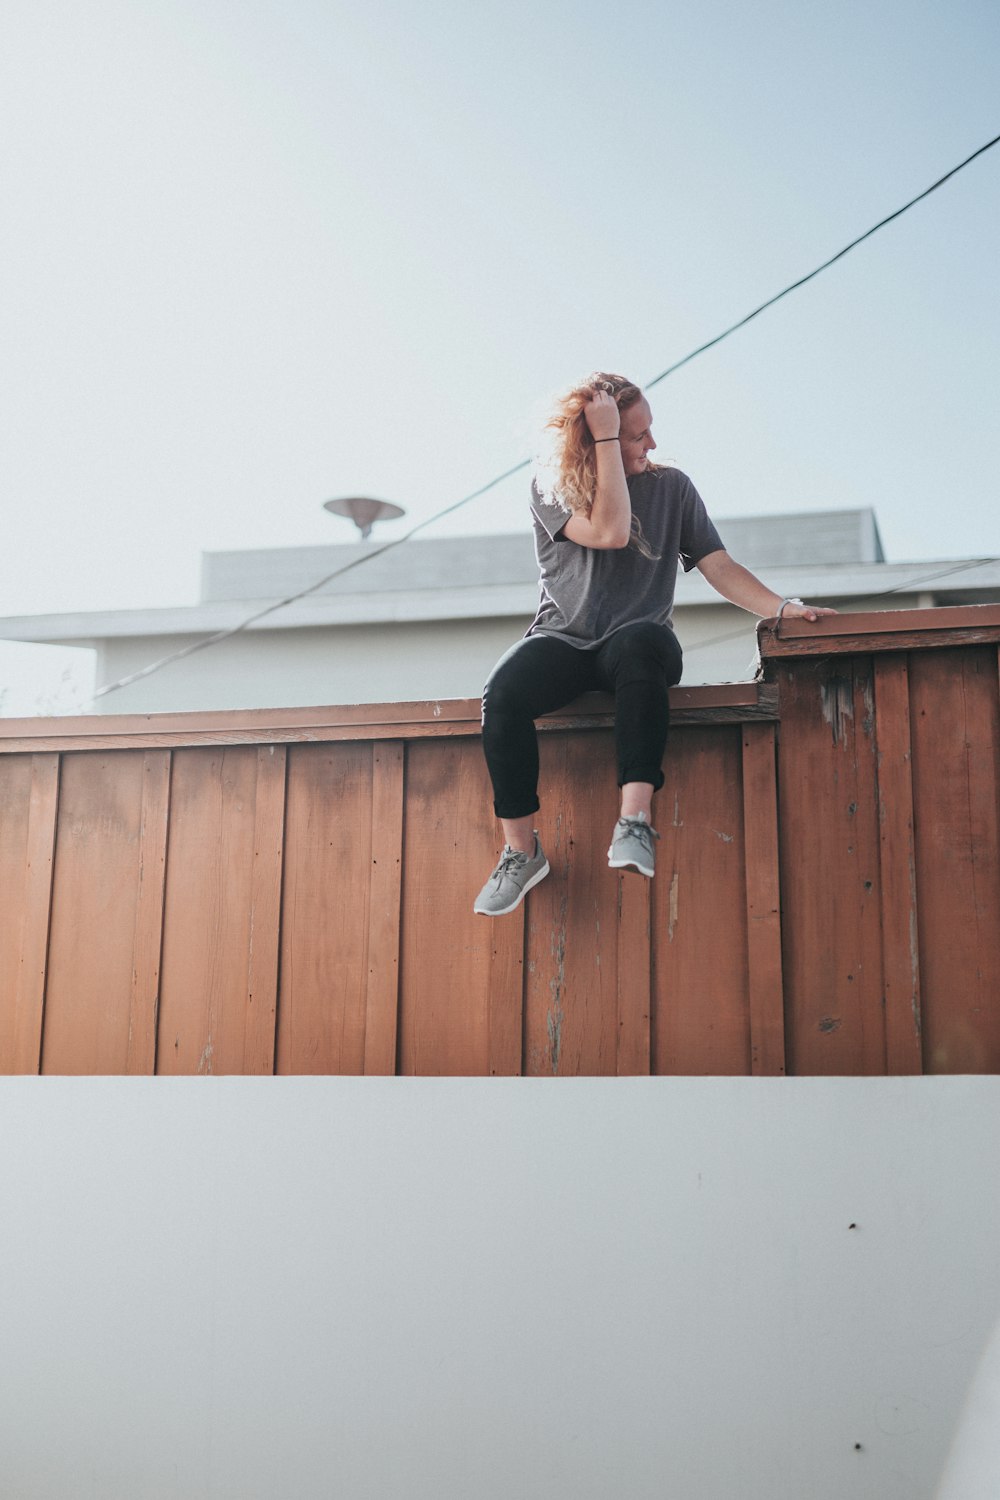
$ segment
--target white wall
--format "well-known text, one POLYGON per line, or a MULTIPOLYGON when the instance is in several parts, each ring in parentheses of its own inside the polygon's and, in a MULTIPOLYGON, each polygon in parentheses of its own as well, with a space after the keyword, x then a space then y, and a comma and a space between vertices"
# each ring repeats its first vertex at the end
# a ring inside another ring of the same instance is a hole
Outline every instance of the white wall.
POLYGON ((1000 1492, 1000 1322, 998 1322, 978 1368, 968 1395, 936 1500, 996 1500, 1000 1492))
MULTIPOLYGON (((411 622, 389 625, 262 631, 237 635, 97 701, 98 711, 116 713, 262 708, 406 701, 478 696, 495 661, 524 632, 531 619, 475 621, 411 622)), ((100 649, 97 678, 99 685, 115 681, 190 643, 192 637, 126 638, 105 641, 100 649)))
POLYGON ((0 1494, 13 1500, 329 1500, 511 1500, 930 1500, 974 1367, 1000 1306, 1000 1207, 992 1148, 1000 1128, 1000 1079, 652 1079, 648 1080, 6 1079, 0 1087, 0 1494))
POLYGON ((95 651, 85 648, 0 640, 0 718, 87 712, 95 684, 95 651))
MULTIPOLYGON (((239 634, 98 701, 98 710, 107 713, 208 710, 478 697, 494 663, 527 629, 531 616, 440 621, 408 621, 389 624, 265 630, 239 634)), ((678 608, 675 624, 685 652, 684 685, 749 680, 754 676, 757 618, 723 604, 678 608)), ((99 685, 124 677, 186 645, 195 637, 116 637, 101 642, 96 679, 99 685)), ((913 602, 901 596, 900 607, 913 602)))

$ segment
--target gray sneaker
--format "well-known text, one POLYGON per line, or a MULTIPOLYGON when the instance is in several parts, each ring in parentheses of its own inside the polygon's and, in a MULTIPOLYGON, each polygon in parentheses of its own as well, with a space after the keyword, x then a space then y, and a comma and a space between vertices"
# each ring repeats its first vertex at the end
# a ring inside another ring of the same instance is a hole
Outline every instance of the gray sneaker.
POLYGON ((490 916, 500 916, 513 911, 520 903, 526 893, 549 873, 550 867, 542 849, 536 831, 534 853, 530 855, 512 849, 506 844, 497 865, 474 903, 474 913, 490 916))
POLYGON ((653 840, 660 837, 649 823, 643 812, 634 817, 622 817, 617 821, 608 853, 609 867, 613 869, 633 869, 645 876, 652 877, 655 871, 655 851, 653 840))

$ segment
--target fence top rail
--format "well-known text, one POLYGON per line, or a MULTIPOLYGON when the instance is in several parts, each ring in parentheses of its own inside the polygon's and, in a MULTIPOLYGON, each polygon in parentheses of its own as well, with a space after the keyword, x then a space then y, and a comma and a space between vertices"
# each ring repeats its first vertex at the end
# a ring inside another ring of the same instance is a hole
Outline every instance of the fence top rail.
MULTIPOLYGON (((480 703, 478 699, 445 699, 434 701, 266 709, 0 719, 0 754, 139 748, 163 748, 204 745, 302 743, 342 740, 372 740, 472 736, 480 734, 480 703)), ((734 683, 671 689, 671 710, 673 722, 702 724, 777 719, 777 689, 762 683, 734 683)), ((605 694, 589 694, 540 721, 539 728, 548 731, 607 727, 611 722, 612 700, 605 694)))
POLYGON ((758 643, 762 663, 797 656, 813 657, 1000 643, 1000 604, 985 604, 936 608, 846 613, 824 617, 813 623, 799 619, 765 620, 758 625, 758 643))
MULTIPOLYGON (((205 745, 255 744, 473 736, 480 732, 479 699, 443 699, 397 703, 262 709, 0 719, 0 754, 205 745)), ((1000 605, 974 605, 915 610, 893 610, 827 616, 812 624, 801 620, 763 620, 758 627, 760 655, 765 672, 770 662, 793 657, 815 657, 1000 643, 1000 605)), ((672 688, 671 717, 679 725, 778 719, 777 687, 767 681, 672 688)), ((589 694, 539 722, 542 730, 551 731, 606 727, 611 721, 612 702, 606 695, 589 694)))

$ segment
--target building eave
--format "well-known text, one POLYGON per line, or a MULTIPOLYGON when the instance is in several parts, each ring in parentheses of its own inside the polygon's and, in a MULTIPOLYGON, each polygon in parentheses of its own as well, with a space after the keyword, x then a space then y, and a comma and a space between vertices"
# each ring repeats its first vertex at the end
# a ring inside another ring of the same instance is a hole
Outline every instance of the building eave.
MULTIPOLYGON (((279 608, 247 627, 250 632, 479 619, 521 618, 533 615, 539 594, 536 581, 512 583, 313 596, 279 608)), ((844 606, 855 600, 883 600, 884 607, 893 608, 893 597, 929 594, 938 597, 1000 595, 1000 562, 963 559, 935 562, 880 564, 817 564, 760 569, 767 583, 779 593, 844 606)), ((0 618, 0 639, 94 647, 115 638, 199 636, 239 627, 246 618, 280 601, 240 599, 176 607, 25 615, 0 618)), ((678 610, 719 606, 722 600, 696 570, 678 577, 676 604, 678 610)))

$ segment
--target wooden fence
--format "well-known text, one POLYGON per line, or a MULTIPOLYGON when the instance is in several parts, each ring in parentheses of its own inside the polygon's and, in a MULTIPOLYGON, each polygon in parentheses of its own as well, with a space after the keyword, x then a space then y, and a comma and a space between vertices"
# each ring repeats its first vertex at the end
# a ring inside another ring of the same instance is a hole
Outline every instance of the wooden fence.
POLYGON ((765 683, 675 690, 666 786, 657 798, 658 873, 654 883, 608 871, 604 857, 617 809, 608 701, 590 698, 543 722, 541 835, 553 870, 516 914, 494 921, 472 915, 472 900, 496 856, 497 838, 479 740, 478 704, 468 701, 285 711, 0 721, 0 1073, 740 1074, 1000 1071, 1000 886, 997 765, 1000 608, 867 614, 761 631, 765 683))

